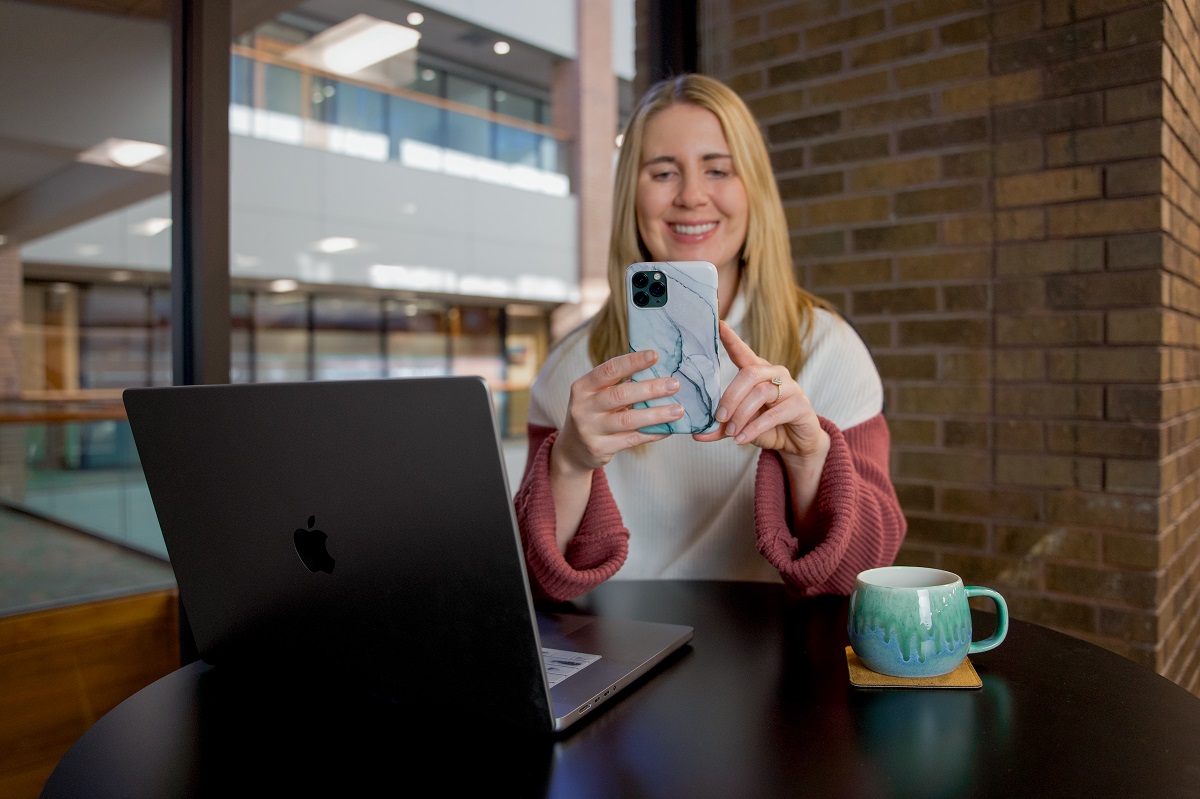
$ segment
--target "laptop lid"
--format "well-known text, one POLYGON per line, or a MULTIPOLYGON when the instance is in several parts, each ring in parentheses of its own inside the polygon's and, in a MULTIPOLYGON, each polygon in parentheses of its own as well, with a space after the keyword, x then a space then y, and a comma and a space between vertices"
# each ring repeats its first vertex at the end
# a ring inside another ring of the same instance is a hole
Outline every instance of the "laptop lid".
POLYGON ((326 691, 368 689, 392 701, 469 719, 495 720, 524 729, 560 732, 627 686, 693 637, 691 627, 536 612, 530 593, 491 393, 480 377, 443 376, 393 379, 128 388, 122 397, 176 580, 201 658, 215 665, 233 663, 298 671, 312 684, 315 702, 326 691))

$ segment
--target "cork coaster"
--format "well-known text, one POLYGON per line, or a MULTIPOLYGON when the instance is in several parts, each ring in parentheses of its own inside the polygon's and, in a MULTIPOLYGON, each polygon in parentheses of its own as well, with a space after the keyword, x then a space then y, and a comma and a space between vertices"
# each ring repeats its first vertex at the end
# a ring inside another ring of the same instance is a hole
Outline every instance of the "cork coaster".
POLYGON ((845 649, 851 684, 860 687, 932 688, 969 689, 982 688, 982 682, 969 659, 965 658, 954 671, 940 676, 920 678, 904 678, 880 674, 866 667, 848 645, 845 649))

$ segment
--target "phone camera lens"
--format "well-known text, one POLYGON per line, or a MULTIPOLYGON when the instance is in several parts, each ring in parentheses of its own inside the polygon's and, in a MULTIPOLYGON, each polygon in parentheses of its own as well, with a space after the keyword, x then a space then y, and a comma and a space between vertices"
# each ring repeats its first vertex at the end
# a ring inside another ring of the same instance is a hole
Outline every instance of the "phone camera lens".
POLYGON ((634 304, 640 307, 645 307, 649 301, 649 295, 644 291, 638 291, 633 296, 634 304))
POLYGON ((655 282, 650 285, 649 290, 650 294, 655 297, 662 297, 666 291, 666 287, 664 283, 655 282))
POLYGON ((649 282, 646 273, 642 272, 638 272, 633 275, 632 283, 635 288, 645 288, 648 282, 649 282))

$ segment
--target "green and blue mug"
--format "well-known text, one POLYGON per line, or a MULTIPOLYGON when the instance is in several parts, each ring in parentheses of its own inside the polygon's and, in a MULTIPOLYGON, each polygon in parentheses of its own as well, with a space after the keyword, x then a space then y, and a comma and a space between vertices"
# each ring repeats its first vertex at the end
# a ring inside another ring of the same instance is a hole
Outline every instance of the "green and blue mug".
POLYGON ((866 667, 878 673, 903 678, 923 678, 943 675, 954 671, 968 655, 985 652, 999 646, 1007 636, 1008 610, 1004 598, 994 589, 965 585, 957 574, 939 569, 910 566, 889 566, 862 571, 857 577, 850 597, 848 631, 852 649, 866 667), (986 597, 995 603, 997 619, 995 632, 985 640, 974 641, 969 601, 970 597, 986 597))

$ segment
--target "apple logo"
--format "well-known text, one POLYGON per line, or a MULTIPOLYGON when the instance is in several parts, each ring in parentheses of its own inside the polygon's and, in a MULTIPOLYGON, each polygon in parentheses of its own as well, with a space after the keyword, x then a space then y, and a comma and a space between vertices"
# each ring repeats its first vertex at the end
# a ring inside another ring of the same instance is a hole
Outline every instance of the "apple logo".
POLYGON ((308 528, 299 528, 295 530, 294 535, 295 548, 304 565, 313 573, 320 571, 331 575, 334 567, 334 560, 326 550, 327 534, 321 530, 314 529, 315 521, 315 516, 310 516, 308 520, 308 528))

